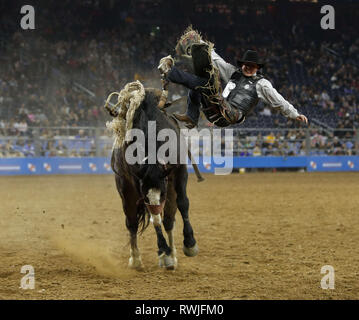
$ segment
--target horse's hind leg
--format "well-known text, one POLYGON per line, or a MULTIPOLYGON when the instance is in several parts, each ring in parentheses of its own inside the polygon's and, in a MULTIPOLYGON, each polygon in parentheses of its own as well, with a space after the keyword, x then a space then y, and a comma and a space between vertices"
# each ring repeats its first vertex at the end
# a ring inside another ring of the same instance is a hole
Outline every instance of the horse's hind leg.
POLYGON ((143 266, 139 250, 137 244, 137 234, 139 222, 138 220, 137 211, 138 210, 135 198, 128 195, 133 195, 135 191, 131 185, 127 183, 119 177, 115 176, 116 184, 117 189, 121 196, 122 200, 123 208, 126 218, 126 226, 129 232, 130 240, 130 250, 129 267, 136 269, 141 269, 143 266))
POLYGON ((175 183, 175 188, 177 195, 177 200, 176 198, 177 206, 182 216, 183 222, 183 232, 184 238, 183 245, 184 243, 183 249, 184 255, 192 257, 197 255, 199 250, 194 236, 192 227, 189 218, 189 201, 186 192, 186 188, 188 177, 187 169, 183 166, 179 168, 176 174, 175 183))
POLYGON ((137 234, 138 224, 134 223, 131 224, 130 220, 126 217, 126 225, 130 235, 130 246, 131 246, 130 250, 129 267, 131 268, 138 269, 142 269, 143 267, 140 252, 137 245, 137 234))

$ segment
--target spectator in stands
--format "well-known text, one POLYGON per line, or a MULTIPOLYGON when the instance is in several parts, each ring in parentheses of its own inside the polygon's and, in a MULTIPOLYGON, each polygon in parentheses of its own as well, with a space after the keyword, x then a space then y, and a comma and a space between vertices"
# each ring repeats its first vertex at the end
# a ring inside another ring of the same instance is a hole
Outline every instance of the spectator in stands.
POLYGON ((66 146, 66 144, 65 146, 62 140, 60 140, 57 142, 57 146, 55 148, 56 152, 56 156, 63 157, 69 156, 68 155, 68 150, 66 146))
POLYGON ((275 142, 276 138, 276 137, 273 132, 270 132, 266 137, 265 135, 264 142, 268 147, 268 145, 272 145, 275 142))
POLYGON ((257 143, 253 149, 252 155, 255 156, 261 156, 262 154, 261 149, 259 143, 257 143))
POLYGON ((24 145, 22 149, 22 153, 27 157, 31 157, 35 156, 35 150, 34 143, 31 141, 27 141, 24 145))
POLYGON ((5 127, 6 129, 5 123, 1 118, 0 121, 0 136, 2 135, 6 135, 6 132, 5 127))

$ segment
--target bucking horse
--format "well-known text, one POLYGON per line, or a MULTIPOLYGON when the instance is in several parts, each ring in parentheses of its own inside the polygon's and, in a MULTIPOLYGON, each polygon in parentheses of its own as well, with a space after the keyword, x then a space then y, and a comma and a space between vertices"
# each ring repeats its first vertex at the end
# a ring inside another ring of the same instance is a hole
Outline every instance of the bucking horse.
MULTIPOLYGON (((154 163, 149 162, 150 152, 156 152, 167 141, 155 141, 155 147, 147 144, 142 147, 142 159, 134 163, 128 161, 126 151, 136 142, 136 138, 129 133, 135 129, 142 131, 147 142, 150 131, 149 123, 156 123, 156 136, 161 129, 170 129, 175 131, 177 147, 180 148, 180 139, 184 138, 173 120, 157 107, 161 98, 161 90, 145 88, 138 80, 127 84, 120 92, 114 92, 108 97, 105 107, 113 117, 112 121, 107 123, 107 127, 113 130, 114 136, 114 142, 111 161, 112 170, 114 171, 117 190, 121 197, 125 218, 126 225, 130 236, 130 250, 129 267, 142 270, 143 266, 137 242, 137 236, 144 231, 152 221, 157 237, 159 266, 171 270, 175 269, 177 265, 176 251, 174 237, 175 215, 178 207, 183 221, 183 251, 186 256, 192 257, 197 255, 198 249, 189 217, 189 201, 186 191, 188 178, 187 165, 180 163, 180 150, 178 154, 177 163, 167 163, 162 159, 156 159, 154 163), (115 104, 109 103, 114 93, 118 98, 115 104), (162 229, 162 223, 168 236, 168 243, 164 235, 162 229)), ((138 157, 140 152, 137 150, 133 153, 138 157)))

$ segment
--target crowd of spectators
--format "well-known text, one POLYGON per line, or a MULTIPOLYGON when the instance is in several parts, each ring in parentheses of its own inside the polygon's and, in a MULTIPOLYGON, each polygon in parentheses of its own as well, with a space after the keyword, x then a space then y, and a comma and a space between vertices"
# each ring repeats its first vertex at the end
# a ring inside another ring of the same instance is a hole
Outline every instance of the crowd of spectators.
POLYGON ((350 136, 346 136, 341 139, 332 132, 328 133, 325 132, 321 129, 311 131, 308 140, 305 131, 301 130, 295 131, 289 131, 285 133, 279 132, 275 133, 271 132, 268 134, 249 135, 241 139, 235 140, 234 147, 234 154, 241 156, 296 156, 315 155, 319 156, 332 155, 358 155, 357 151, 359 146, 355 139, 350 136))
MULTIPOLYGON (((166 11, 160 9, 166 2, 160 1, 153 3, 138 0, 136 8, 128 1, 115 2, 114 7, 102 7, 100 1, 62 1, 46 6, 36 15, 36 30, 28 31, 19 29, 18 21, 3 18, 0 27, 0 137, 22 137, 12 148, 15 155, 32 155, 36 148, 29 127, 82 127, 89 126, 102 127, 108 118, 102 107, 104 100, 110 92, 119 90, 128 82, 138 78, 147 86, 160 87, 160 80, 156 67, 160 58, 172 52, 176 41, 188 24, 186 18, 180 23, 164 25, 156 15, 161 12, 163 20, 166 11)), ((209 1, 184 1, 182 10, 189 6, 194 25, 216 45, 216 51, 232 64, 249 48, 256 49, 267 62, 263 72, 282 95, 311 120, 329 130, 341 141, 354 139, 355 133, 347 133, 338 129, 356 129, 359 123, 358 100, 358 76, 359 40, 356 36, 357 28, 349 24, 327 36, 313 31, 312 21, 301 18, 290 22, 277 16, 273 6, 254 8, 235 6, 235 2, 215 6, 209 1)), ((283 117, 267 106, 259 105, 255 112, 248 118, 242 127, 281 128, 299 128, 299 124, 283 117)), ((276 135, 275 142, 269 144, 257 137, 244 142, 263 154, 275 154, 283 152, 299 154, 305 150, 305 139, 294 147, 285 137, 276 135)), ((63 151, 64 147, 48 143, 42 155, 83 155, 83 151, 75 153, 63 151)), ((317 148, 328 154, 336 153, 332 139, 323 138, 317 148)), ((0 156, 12 153, 10 140, 2 139, 0 143, 0 156)), ((187 91, 179 86, 172 86, 171 91, 172 96, 185 96, 187 91)), ((175 19, 176 15, 166 7, 168 19, 175 19)), ((1 8, 3 16, 10 15, 6 8, 1 8)), ((344 147, 340 152, 348 153, 350 148, 344 147)), ((242 148, 242 141, 237 149, 242 148)))
POLYGON ((225 148, 228 148, 227 151, 232 150, 234 156, 306 156, 349 155, 358 155, 359 144, 349 136, 340 138, 333 133, 322 129, 312 129, 308 132, 298 129, 289 129, 287 130, 259 131, 255 132, 251 131, 241 130, 234 131, 233 141, 229 140, 226 143, 225 136, 221 139, 220 146, 214 141, 207 139, 200 140, 198 149, 196 143, 191 149, 193 154, 199 154, 205 156, 210 156, 220 147, 222 151, 222 155, 225 156, 225 148))

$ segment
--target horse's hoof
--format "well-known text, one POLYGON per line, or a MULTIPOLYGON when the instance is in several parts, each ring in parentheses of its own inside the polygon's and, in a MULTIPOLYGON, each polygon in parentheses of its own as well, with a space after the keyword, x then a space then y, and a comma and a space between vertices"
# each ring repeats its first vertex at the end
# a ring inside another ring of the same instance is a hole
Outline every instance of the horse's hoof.
POLYGON ((159 262, 158 264, 160 268, 166 267, 165 266, 164 258, 165 254, 163 253, 157 258, 159 258, 159 262))
POLYGON ((197 255, 199 251, 197 244, 197 242, 193 247, 189 248, 185 246, 183 246, 183 251, 185 255, 189 257, 193 257, 197 255))
POLYGON ((164 258, 164 266, 165 266, 167 270, 175 270, 177 266, 177 259, 176 257, 168 256, 166 255, 164 258))
POLYGON ((170 256, 163 254, 160 256, 159 257, 159 267, 164 267, 168 270, 172 270, 176 269, 177 265, 177 258, 169 255, 170 256))
POLYGON ((167 270, 175 270, 176 267, 173 265, 169 265, 171 266, 167 266, 166 269, 167 270))
POLYGON ((129 258, 129 262, 128 264, 129 268, 137 270, 143 270, 143 265, 141 259, 135 259, 132 257, 129 258))

